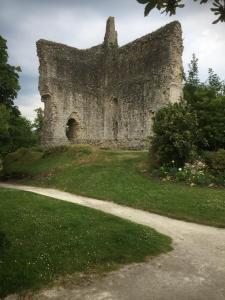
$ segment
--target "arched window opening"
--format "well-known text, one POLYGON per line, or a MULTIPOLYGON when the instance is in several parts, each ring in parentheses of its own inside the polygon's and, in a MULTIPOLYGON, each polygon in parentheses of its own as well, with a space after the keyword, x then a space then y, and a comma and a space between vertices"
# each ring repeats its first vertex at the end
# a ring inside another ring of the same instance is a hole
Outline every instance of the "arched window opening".
POLYGON ((112 101, 113 99, 113 103, 116 107, 118 104, 118 98, 113 98, 112 101))
POLYGON ((76 125, 78 125, 75 119, 71 118, 70 118, 67 123, 66 128, 66 135, 68 139, 70 142, 74 142, 77 137, 77 132, 78 126, 76 125))

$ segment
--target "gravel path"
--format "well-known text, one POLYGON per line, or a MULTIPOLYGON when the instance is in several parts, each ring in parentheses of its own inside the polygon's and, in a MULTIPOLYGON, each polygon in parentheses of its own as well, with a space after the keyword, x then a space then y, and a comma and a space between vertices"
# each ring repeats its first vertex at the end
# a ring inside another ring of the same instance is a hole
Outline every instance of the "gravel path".
MULTIPOLYGON (((158 231, 173 238, 173 251, 150 260, 146 263, 135 264, 124 267, 118 271, 112 272, 100 278, 94 278, 90 283, 76 287, 72 286, 68 287, 57 287, 46 290, 42 290, 26 299, 41 299, 45 300, 54 299, 72 300, 70 299, 89 300, 163 300, 225 300, 225 230, 207 226, 176 220, 139 210, 119 205, 109 202, 78 196, 52 189, 6 184, 0 184, 0 187, 12 188, 35 193, 97 209, 102 211, 131 221, 140 224, 154 228, 158 231)), ((10 296, 6 300, 16 299, 20 299, 16 296, 10 296)))

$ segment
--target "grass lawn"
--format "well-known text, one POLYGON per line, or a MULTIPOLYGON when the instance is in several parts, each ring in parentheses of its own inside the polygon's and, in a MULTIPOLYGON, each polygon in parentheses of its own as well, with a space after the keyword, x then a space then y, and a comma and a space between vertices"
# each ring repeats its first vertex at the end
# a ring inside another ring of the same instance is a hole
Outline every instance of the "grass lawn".
POLYGON ((146 257, 154 255, 171 250, 171 239, 158 233, 152 229, 139 225, 90 209, 26 192, 4 189, 0 189, 0 298, 8 294, 41 287, 51 282, 58 277, 76 272, 96 272, 112 270, 122 264, 144 261, 146 257))
POLYGON ((191 187, 184 185, 172 183, 164 183, 150 177, 147 172, 149 168, 148 156, 148 152, 117 151, 101 150, 95 149, 88 146, 73 146, 66 148, 56 148, 44 154, 37 151, 23 151, 12 154, 8 158, 5 165, 9 177, 23 177, 23 182, 30 184, 56 188, 78 194, 96 198, 103 199, 168 216, 179 219, 220 227, 225 227, 225 188, 215 189, 204 187, 191 187))

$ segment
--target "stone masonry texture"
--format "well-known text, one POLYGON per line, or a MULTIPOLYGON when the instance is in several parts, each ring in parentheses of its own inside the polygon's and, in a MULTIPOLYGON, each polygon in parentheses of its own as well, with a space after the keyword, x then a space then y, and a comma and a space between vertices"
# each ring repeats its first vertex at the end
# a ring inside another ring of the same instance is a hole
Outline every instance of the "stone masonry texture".
POLYGON ((42 145, 58 145, 71 143, 82 144, 89 144, 107 148, 134 149, 144 149, 149 147, 149 141, 152 134, 152 118, 157 110, 169 103, 178 102, 182 96, 182 83, 183 73, 182 58, 183 46, 181 25, 177 21, 170 23, 156 31, 121 47, 118 46, 117 33, 115 29, 115 19, 111 16, 107 21, 105 38, 103 44, 85 50, 81 50, 61 44, 40 39, 37 43, 37 51, 40 63, 39 89, 44 106, 44 126, 42 136, 42 145))

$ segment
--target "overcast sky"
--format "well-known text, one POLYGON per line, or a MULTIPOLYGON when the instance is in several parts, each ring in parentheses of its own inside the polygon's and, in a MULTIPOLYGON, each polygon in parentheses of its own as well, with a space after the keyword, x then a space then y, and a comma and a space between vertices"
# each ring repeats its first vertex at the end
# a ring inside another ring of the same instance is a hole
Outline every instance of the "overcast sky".
POLYGON ((184 1, 187 8, 179 10, 176 17, 171 18, 161 14, 157 11, 144 18, 143 14, 144 6, 137 3, 136 0, 0 0, 0 33, 8 42, 9 54, 10 63, 21 66, 22 70, 20 77, 21 90, 16 102, 23 114, 31 120, 34 116, 34 109, 38 107, 42 106, 38 89, 38 62, 35 43, 38 39, 42 38, 63 43, 79 48, 87 48, 102 43, 104 36, 106 19, 110 16, 116 16, 116 25, 118 33, 119 44, 123 45, 156 29, 176 19, 180 21, 183 29, 184 47, 183 59, 185 71, 193 53, 195 53, 199 59, 200 78, 204 81, 207 77, 207 72, 209 67, 213 68, 215 72, 225 79, 225 23, 214 25, 211 24, 215 17, 209 10, 210 3, 204 6, 189 0, 184 1))

